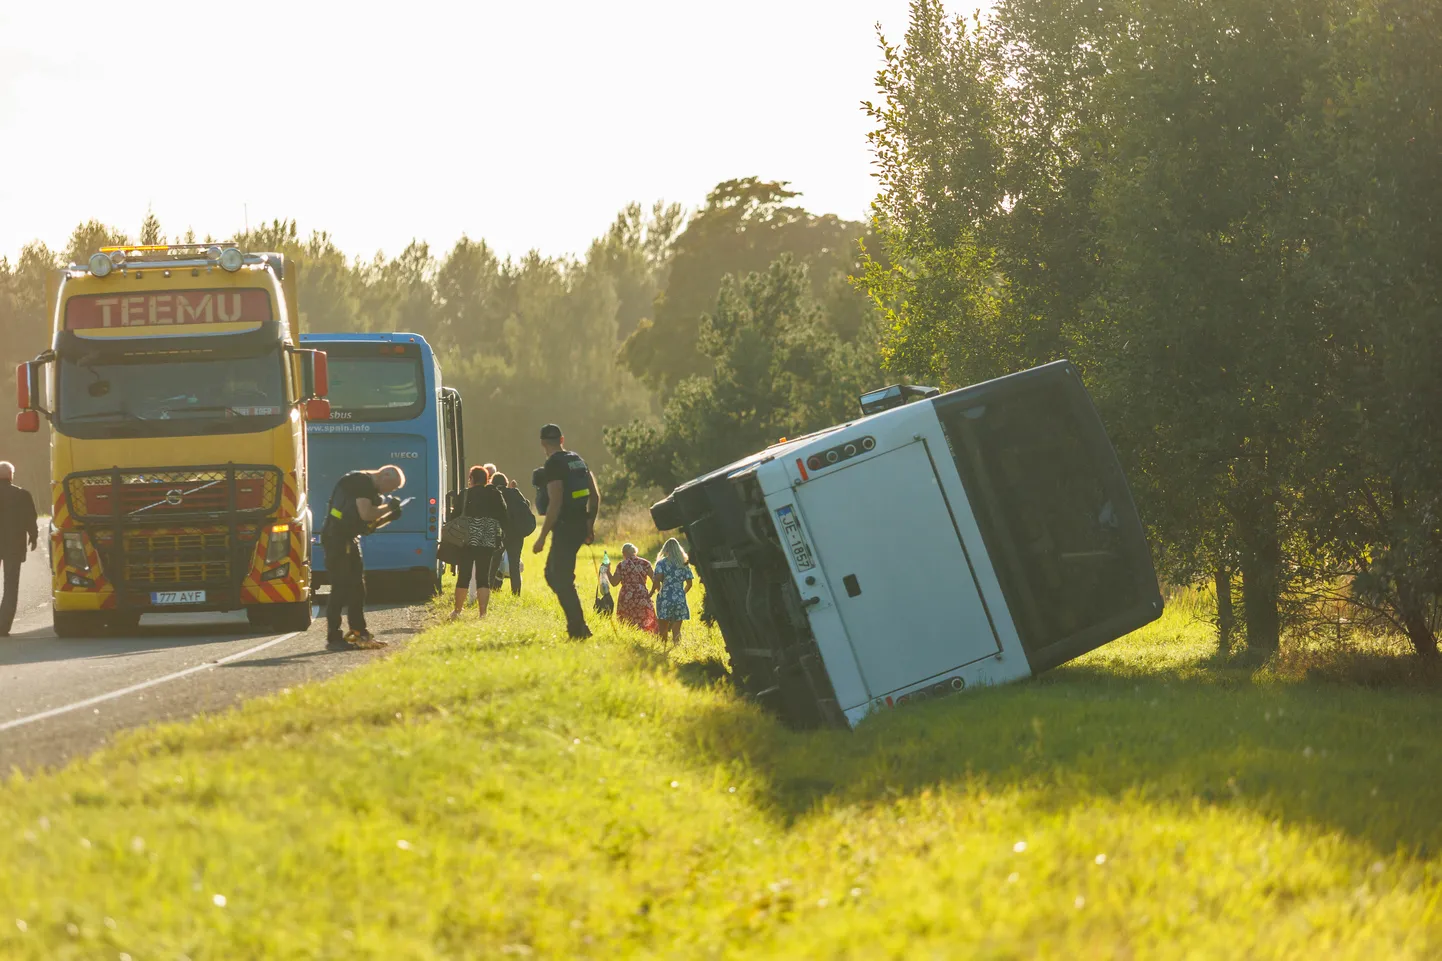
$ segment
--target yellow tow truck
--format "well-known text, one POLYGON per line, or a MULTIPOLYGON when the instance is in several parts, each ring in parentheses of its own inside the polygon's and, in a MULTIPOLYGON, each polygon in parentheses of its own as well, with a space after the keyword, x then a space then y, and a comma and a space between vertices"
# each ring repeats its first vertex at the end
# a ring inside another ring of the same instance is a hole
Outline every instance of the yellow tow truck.
POLYGON ((143 613, 245 610, 253 625, 278 630, 303 630, 311 620, 310 535, 305 422, 328 419, 326 354, 298 347, 297 271, 280 254, 251 252, 225 244, 109 247, 50 276, 45 298, 54 329, 51 347, 17 369, 18 430, 36 432, 45 418, 51 423, 51 551, 54 629, 62 638, 133 629, 143 613))

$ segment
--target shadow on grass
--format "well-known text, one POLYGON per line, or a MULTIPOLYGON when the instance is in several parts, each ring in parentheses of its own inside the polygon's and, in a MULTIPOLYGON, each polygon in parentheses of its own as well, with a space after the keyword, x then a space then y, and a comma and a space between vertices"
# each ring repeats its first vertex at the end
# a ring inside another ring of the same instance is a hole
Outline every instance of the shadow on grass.
POLYGON ((729 682, 730 673, 726 662, 720 655, 712 654, 700 658, 680 661, 673 659, 673 651, 631 638, 628 642, 630 650, 644 668, 655 671, 668 671, 686 686, 699 689, 711 689, 721 682, 729 682))
POLYGON ((1442 802, 1442 778, 1435 777, 1442 755, 1433 734, 1442 720, 1442 700, 1432 692, 1371 690, 1357 685, 1269 680, 1244 658, 1206 670, 1195 662, 1184 671, 1121 675, 1109 664, 1072 664, 1040 679, 901 708, 870 718, 853 731, 792 731, 742 700, 723 704, 693 718, 677 738, 685 750, 721 763, 745 756, 766 787, 762 799, 788 824, 825 803, 872 804, 947 786, 968 790, 1026 789, 1029 802, 1044 810, 1062 810, 1101 797, 1135 796, 1154 803, 1235 808, 1286 822, 1336 830, 1370 843, 1383 855, 1401 849, 1425 857, 1442 849, 1442 828, 1434 814, 1442 802))

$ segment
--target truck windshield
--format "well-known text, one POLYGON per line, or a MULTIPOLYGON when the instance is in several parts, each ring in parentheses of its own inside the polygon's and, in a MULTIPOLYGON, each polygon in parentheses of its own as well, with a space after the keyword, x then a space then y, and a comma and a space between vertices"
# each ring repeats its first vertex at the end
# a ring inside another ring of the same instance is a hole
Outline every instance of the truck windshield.
POLYGON ((121 436, 173 436, 200 433, 246 432, 271 428, 288 414, 282 358, 278 347, 257 355, 236 357, 204 350, 177 355, 142 352, 113 355, 94 353, 60 358, 58 377, 57 426, 66 434, 82 437, 121 436))
POLYGON ((425 407, 424 381, 419 350, 405 350, 411 345, 339 344, 317 344, 327 353, 329 372, 329 396, 333 420, 368 421, 408 420, 419 416, 425 407))

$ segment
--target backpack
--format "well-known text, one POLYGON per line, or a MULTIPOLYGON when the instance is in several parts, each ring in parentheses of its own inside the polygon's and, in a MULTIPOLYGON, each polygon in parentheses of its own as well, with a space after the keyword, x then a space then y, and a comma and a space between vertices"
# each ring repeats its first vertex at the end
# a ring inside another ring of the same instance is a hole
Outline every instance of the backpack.
POLYGON ((548 484, 544 475, 544 466, 534 469, 532 476, 532 483, 536 494, 535 509, 542 515, 547 514, 549 507, 549 497, 548 484))
POLYGON ((512 537, 527 537, 537 529, 537 521, 530 504, 519 490, 508 488, 505 493, 512 496, 506 496, 508 514, 510 521, 512 537))

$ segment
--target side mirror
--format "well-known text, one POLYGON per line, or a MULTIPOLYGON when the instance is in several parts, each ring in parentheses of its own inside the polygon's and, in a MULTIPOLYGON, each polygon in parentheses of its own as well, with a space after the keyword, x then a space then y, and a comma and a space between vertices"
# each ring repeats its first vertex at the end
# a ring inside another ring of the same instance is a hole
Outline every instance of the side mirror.
POLYGON ((302 360, 302 399, 309 400, 317 398, 325 398, 328 394, 328 365, 326 352, 317 350, 303 350, 298 352, 302 360))
POLYGON ((330 419, 331 409, 329 401, 324 398, 311 398, 304 401, 305 416, 308 421, 326 421, 330 419))
POLYGON ((39 378, 38 373, 38 365, 33 362, 26 362, 17 365, 16 372, 17 396, 17 406, 22 412, 31 411, 38 406, 34 402, 38 393, 39 378))
POLYGON ((315 395, 319 397, 327 397, 329 392, 328 377, 328 358, 326 352, 316 349, 313 353, 313 363, 314 367, 313 380, 315 395))
POLYGON ((17 431, 25 433, 35 433, 39 431, 40 425, 40 416, 37 410, 24 410, 18 412, 16 416, 16 427, 17 431))

